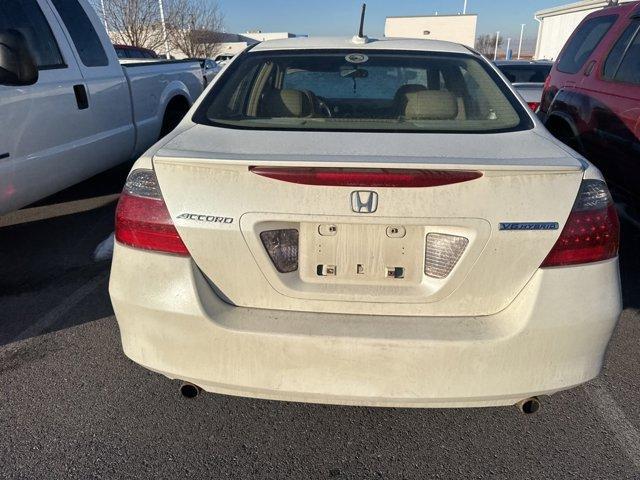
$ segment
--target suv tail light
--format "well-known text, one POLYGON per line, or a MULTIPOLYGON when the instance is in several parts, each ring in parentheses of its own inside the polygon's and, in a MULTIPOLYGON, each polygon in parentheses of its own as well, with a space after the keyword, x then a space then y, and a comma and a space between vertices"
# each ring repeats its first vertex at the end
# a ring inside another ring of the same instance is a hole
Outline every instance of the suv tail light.
POLYGON ((133 171, 128 177, 117 207, 115 235, 116 240, 122 244, 136 248, 180 255, 188 256, 189 252, 180 237, 172 221, 168 210, 162 196, 154 171, 147 169, 139 169, 133 171))
POLYGON ((530 109, 534 112, 536 112, 539 106, 540 106, 540 102, 527 102, 530 109))
POLYGON ((540 267, 551 267, 590 263, 609 259, 617 256, 619 244, 619 221, 612 198, 605 183, 598 180, 583 180, 572 210, 561 234, 555 245, 540 267))

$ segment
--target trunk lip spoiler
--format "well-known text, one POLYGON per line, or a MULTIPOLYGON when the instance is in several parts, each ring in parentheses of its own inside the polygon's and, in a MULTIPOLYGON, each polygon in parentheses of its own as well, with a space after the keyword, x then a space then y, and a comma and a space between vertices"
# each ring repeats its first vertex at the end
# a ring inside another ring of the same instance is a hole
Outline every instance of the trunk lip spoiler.
POLYGON ((448 162, 441 157, 399 157, 403 161, 390 162, 389 157, 327 156, 269 155, 249 155, 207 152, 168 150, 164 149, 153 157, 153 164, 174 165, 185 165, 201 167, 209 167, 217 165, 233 166, 244 169, 251 166, 288 167, 341 168, 377 168, 400 169, 459 170, 476 170, 484 172, 500 172, 563 173, 581 172, 585 170, 585 163, 579 159, 572 156, 539 158, 535 157, 521 159, 505 160, 500 163, 483 158, 458 158, 454 161, 448 162))

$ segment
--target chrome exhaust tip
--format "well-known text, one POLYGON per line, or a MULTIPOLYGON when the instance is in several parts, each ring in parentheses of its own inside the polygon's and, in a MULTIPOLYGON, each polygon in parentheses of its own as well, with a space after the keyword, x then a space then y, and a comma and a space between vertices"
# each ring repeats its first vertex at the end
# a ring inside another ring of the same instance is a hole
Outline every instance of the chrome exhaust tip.
POLYGON ((532 397, 523 400, 517 403, 516 406, 523 414, 527 415, 534 414, 540 410, 541 403, 538 397, 532 397))
POLYGON ((190 399, 196 398, 202 389, 196 385, 187 382, 183 382, 180 387, 180 392, 183 397, 190 399))

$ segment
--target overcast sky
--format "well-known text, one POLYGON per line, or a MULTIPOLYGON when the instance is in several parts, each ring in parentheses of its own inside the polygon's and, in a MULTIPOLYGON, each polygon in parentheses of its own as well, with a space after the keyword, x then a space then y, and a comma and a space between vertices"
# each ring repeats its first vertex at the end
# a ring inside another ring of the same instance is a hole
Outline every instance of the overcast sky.
MULTIPOLYGON (((353 35, 357 29, 361 0, 217 0, 225 16, 227 32, 239 33, 252 29, 259 29, 263 31, 286 31, 299 34, 322 35, 353 35)), ((537 35, 537 23, 533 17, 536 11, 550 7, 569 3, 574 0, 468 0, 467 13, 478 13, 478 33, 492 33, 499 30, 506 36, 519 37, 520 24, 525 23, 525 37, 531 42, 537 35)), ((370 36, 382 36, 384 31, 384 21, 386 16, 410 15, 454 14, 462 11, 464 0, 367 0, 366 33, 370 36)))

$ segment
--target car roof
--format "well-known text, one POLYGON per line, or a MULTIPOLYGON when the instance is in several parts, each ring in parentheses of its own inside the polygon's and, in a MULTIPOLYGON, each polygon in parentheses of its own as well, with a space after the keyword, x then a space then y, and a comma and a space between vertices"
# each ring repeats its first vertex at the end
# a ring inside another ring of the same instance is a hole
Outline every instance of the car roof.
POLYGON ((623 15, 627 14, 634 15, 640 13, 640 2, 635 2, 626 2, 615 5, 609 6, 599 10, 597 10, 589 14, 587 18, 592 18, 600 16, 604 16, 614 14, 619 14, 623 15))
POLYGON ((521 65, 542 65, 549 66, 553 65, 553 61, 543 60, 538 61, 536 60, 498 60, 493 63, 498 66, 521 65))
POLYGON ((352 37, 295 37, 293 38, 264 41, 254 46, 251 51, 256 52, 263 51, 286 50, 333 49, 356 50, 395 50, 474 54, 472 50, 460 44, 450 42, 434 40, 389 38, 379 39, 370 39, 365 43, 356 43, 352 37))

